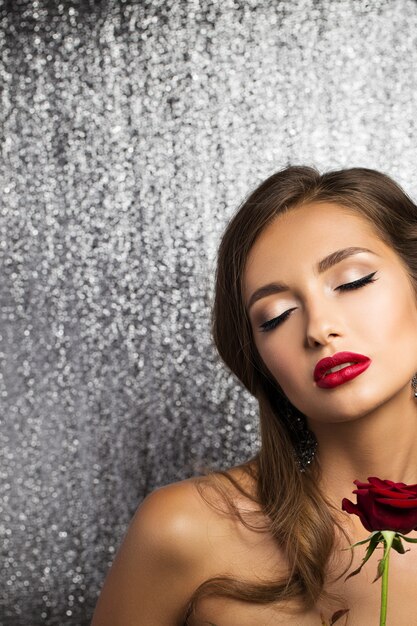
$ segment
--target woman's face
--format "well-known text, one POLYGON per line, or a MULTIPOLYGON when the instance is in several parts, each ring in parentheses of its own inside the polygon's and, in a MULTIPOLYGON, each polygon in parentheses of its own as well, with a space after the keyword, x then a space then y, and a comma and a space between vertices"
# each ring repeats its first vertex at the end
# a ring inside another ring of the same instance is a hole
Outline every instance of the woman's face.
POLYGON ((411 394, 410 379, 417 370, 417 304, 408 274, 398 255, 377 236, 369 222, 349 208, 329 203, 319 203, 301 206, 279 216, 259 236, 249 254, 244 275, 244 296, 257 348, 265 364, 291 402, 309 418, 322 422, 339 422, 354 419, 372 411, 397 395, 409 398, 411 394), (358 353, 372 359, 369 367, 356 377, 332 388, 322 388, 314 381, 313 372, 318 361, 342 351, 358 353), (356 247, 370 251, 350 250, 351 254, 340 254, 337 263, 323 262, 319 271, 319 262, 335 252, 356 247), (355 289, 340 287, 360 280, 355 289), (284 283, 287 289, 278 291, 276 283, 284 283))

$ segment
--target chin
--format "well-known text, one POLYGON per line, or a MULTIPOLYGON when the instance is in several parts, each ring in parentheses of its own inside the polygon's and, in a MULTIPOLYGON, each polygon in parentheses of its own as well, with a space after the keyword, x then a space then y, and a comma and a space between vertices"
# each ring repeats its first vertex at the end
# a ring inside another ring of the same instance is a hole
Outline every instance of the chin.
MULTIPOLYGON (((353 410, 351 406, 346 408, 345 411, 339 404, 335 411, 330 410, 324 414, 323 410, 319 413, 317 417, 311 415, 311 421, 314 422, 324 424, 333 424, 354 422, 365 418, 379 407, 374 405, 362 409, 357 406, 353 410)), ((314 430, 313 423, 312 425, 314 430)))

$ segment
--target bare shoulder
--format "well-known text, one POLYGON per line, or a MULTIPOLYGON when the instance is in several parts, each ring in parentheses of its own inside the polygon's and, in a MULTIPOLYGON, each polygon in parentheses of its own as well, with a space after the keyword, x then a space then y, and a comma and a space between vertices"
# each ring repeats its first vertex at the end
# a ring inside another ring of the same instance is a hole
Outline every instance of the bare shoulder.
POLYGON ((197 479, 189 479, 158 488, 147 496, 137 510, 131 524, 131 529, 139 541, 146 540, 149 547, 176 557, 198 558, 198 547, 204 534, 205 522, 210 511, 200 494, 199 487, 201 481, 197 479))
POLYGON ((223 478, 201 477, 177 482, 155 490, 144 499, 134 515, 104 583, 94 615, 92 626, 140 626, 167 625, 181 624, 190 598, 197 587, 205 580, 216 574, 219 562, 223 556, 226 560, 227 537, 232 538, 236 533, 230 525, 230 517, 221 512, 221 507, 217 506, 221 499, 215 486, 216 480, 225 485, 227 481, 223 478))
POLYGON ((92 626, 173 626, 182 624, 188 601, 198 580, 199 562, 202 556, 198 539, 201 532, 197 522, 204 517, 199 505, 198 493, 190 480, 157 489, 144 499, 132 519, 103 585, 93 617, 92 626))
POLYGON ((144 499, 133 517, 105 581, 94 615, 92 626, 145 626, 181 625, 190 599, 197 588, 205 581, 217 575, 242 573, 242 568, 250 569, 254 557, 253 548, 259 549, 259 535, 251 533, 233 512, 250 511, 254 484, 248 473, 240 468, 233 468, 226 472, 180 481, 155 490, 144 499))
POLYGON ((192 478, 161 487, 148 495, 138 509, 132 521, 132 528, 139 538, 146 538, 150 545, 154 542, 159 549, 184 551, 184 556, 199 558, 202 547, 213 524, 224 524, 230 522, 230 508, 228 504, 233 503, 238 512, 260 508, 255 504, 256 488, 253 476, 241 465, 222 472, 215 472, 205 476, 192 478))
POLYGON ((183 549, 191 554, 196 545, 201 545, 201 541, 207 533, 207 524, 215 519, 224 519, 226 511, 224 505, 224 500, 232 500, 238 507, 244 503, 248 504, 255 493, 254 481, 242 465, 223 472, 218 472, 173 483, 156 489, 147 496, 138 508, 132 520, 130 530, 139 540, 146 539, 148 545, 156 547, 160 550, 179 550, 184 542, 183 549))

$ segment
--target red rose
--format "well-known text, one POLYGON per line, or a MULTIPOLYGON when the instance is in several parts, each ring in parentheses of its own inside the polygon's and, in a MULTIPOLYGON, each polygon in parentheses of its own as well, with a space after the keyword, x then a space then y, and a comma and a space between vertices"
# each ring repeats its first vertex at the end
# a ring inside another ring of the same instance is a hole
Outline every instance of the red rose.
POLYGON ((389 480, 384 480, 374 477, 368 477, 369 483, 364 483, 357 480, 352 481, 359 487, 352 492, 357 495, 357 505, 345 497, 342 502, 342 510, 359 516, 364 527, 371 532, 382 530, 389 530, 405 534, 417 529, 417 484, 409 485, 402 483, 395 483, 389 480))

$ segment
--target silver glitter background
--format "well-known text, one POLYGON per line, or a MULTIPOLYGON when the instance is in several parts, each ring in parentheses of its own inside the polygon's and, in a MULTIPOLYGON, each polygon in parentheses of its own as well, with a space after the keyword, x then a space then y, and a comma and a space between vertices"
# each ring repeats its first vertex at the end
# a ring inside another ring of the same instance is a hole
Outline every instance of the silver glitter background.
POLYGON ((246 193, 268 175, 289 162, 313 164, 322 169, 358 165, 374 167, 393 175, 412 195, 416 196, 417 2, 410 0, 263 0, 41 1, 0 1, 1 140, 0 277, 0 536, 1 542, 0 625, 89 625, 100 586, 131 516, 144 495, 157 486, 195 474, 201 466, 228 466, 249 457, 258 446, 256 407, 220 363, 211 344, 209 322, 216 248, 224 225, 246 193))

